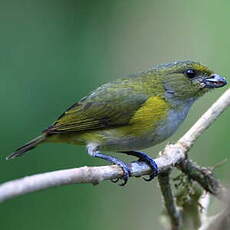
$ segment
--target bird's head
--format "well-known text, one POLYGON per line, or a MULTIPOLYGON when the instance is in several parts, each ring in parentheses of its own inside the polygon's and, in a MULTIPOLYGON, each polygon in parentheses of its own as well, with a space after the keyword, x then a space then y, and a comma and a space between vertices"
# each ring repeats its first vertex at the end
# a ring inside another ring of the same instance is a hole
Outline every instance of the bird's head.
POLYGON ((222 87, 227 84, 227 82, 224 77, 221 76, 208 69, 207 67, 197 62, 189 61, 181 61, 177 62, 161 65, 156 68, 161 76, 165 90, 169 95, 173 95, 178 98, 184 99, 191 98, 196 98, 200 96, 214 88, 222 87))

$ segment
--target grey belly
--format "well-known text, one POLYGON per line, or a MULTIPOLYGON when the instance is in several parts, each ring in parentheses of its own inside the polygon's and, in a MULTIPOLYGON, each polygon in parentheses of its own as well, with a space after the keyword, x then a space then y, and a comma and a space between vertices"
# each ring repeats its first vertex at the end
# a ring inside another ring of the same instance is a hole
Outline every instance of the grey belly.
POLYGON ((155 145, 163 141, 173 134, 184 120, 186 117, 190 106, 183 106, 181 109, 177 110, 170 110, 168 113, 167 117, 164 121, 159 123, 157 127, 151 132, 148 132, 141 136, 136 137, 132 136, 122 137, 117 138, 115 137, 115 133, 111 134, 111 138, 108 138, 108 140, 105 144, 101 145, 98 146, 99 150, 106 151, 123 151, 138 150, 150 147, 155 145))

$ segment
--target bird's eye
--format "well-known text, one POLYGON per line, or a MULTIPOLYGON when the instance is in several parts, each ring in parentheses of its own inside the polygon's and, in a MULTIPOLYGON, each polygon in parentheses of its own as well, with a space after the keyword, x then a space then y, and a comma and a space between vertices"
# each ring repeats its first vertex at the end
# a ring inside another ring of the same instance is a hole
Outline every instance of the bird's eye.
POLYGON ((185 73, 188 78, 194 78, 196 75, 196 71, 192 69, 189 69, 185 71, 185 73))

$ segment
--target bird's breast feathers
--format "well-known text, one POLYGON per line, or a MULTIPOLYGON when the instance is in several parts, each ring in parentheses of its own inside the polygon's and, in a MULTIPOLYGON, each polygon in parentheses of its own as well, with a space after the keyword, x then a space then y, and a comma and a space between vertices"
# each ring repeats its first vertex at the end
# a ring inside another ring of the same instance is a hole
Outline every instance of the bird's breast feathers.
POLYGON ((148 98, 144 104, 135 112, 129 123, 129 127, 124 127, 123 126, 124 132, 129 132, 126 134, 131 135, 138 136, 142 135, 147 132, 154 130, 161 121, 166 119, 166 117, 170 108, 169 104, 163 99, 157 96, 153 96, 148 98))

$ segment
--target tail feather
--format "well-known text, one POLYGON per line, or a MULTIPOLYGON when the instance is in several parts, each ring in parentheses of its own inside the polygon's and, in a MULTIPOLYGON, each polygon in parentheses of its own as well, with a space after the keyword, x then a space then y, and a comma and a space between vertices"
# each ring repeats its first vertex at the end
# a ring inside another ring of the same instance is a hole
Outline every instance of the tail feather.
POLYGON ((21 147, 17 149, 16 150, 16 151, 12 153, 8 156, 6 158, 7 160, 16 158, 17 157, 21 156, 28 151, 34 148, 39 144, 44 141, 46 137, 45 135, 41 135, 34 139, 29 142, 21 147))

